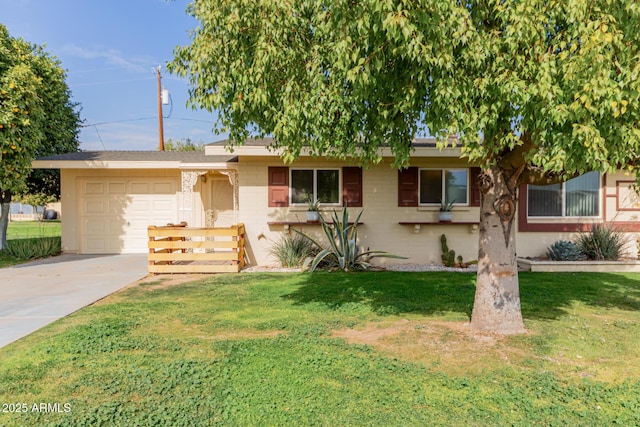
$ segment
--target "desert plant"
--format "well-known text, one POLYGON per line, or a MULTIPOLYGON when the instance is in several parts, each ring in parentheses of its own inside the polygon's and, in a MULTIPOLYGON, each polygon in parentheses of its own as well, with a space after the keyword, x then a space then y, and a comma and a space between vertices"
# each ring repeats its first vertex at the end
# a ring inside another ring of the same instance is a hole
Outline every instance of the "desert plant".
POLYGON ((442 252, 441 257, 443 264, 447 267, 455 267, 455 251, 448 248, 446 236, 442 234, 440 239, 441 243, 441 250, 442 252))
POLYGON ((585 254, 576 243, 569 241, 560 240, 552 244, 547 250, 546 254, 548 258, 554 261, 579 261, 586 260, 587 256, 585 254))
POLYGON ((44 237, 40 238, 20 239, 10 240, 6 252, 7 254, 16 258, 24 260, 54 256, 60 254, 61 250, 61 241, 60 237, 44 237))
POLYGON ((332 212, 332 223, 327 223, 323 217, 320 217, 320 221, 323 232, 328 242, 328 246, 322 245, 315 239, 302 231, 296 230, 297 233, 303 236, 317 246, 321 248, 320 252, 313 258, 309 258, 305 263, 313 272, 321 264, 332 270, 340 269, 344 271, 359 270, 364 270, 368 269, 372 266, 370 260, 377 257, 396 258, 405 258, 400 256, 395 255, 382 251, 376 251, 368 250, 361 253, 357 247, 357 225, 363 212, 362 209, 353 224, 349 224, 347 207, 344 207, 340 218, 335 210, 332 212))
POLYGON ((314 244, 304 237, 298 234, 290 235, 287 234, 272 246, 270 250, 270 254, 279 261, 282 266, 287 268, 300 267, 306 259, 314 254, 314 244))
POLYGON ((455 203, 455 199, 451 201, 449 201, 445 198, 440 200, 440 208, 439 208, 441 212, 450 212, 453 208, 455 203))
POLYGON ((319 200, 314 200, 313 196, 309 196, 307 200, 307 210, 310 212, 319 212, 319 200))
POLYGON ((622 232, 618 230, 610 224, 593 224, 588 232, 581 233, 578 238, 577 245, 580 249, 589 259, 596 260, 616 260, 620 258, 623 248, 627 243, 627 239, 622 232))

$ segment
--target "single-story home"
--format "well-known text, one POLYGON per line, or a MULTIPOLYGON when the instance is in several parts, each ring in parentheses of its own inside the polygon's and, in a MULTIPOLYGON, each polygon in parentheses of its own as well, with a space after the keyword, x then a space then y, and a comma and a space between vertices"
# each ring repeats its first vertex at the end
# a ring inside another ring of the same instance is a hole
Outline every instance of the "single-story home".
MULTIPOLYGON (((450 248, 467 260, 477 259, 479 206, 480 198, 476 183, 480 168, 460 158, 460 150, 456 148, 437 149, 433 138, 415 139, 410 168, 399 171, 393 168, 393 155, 383 148, 383 161, 366 169, 344 161, 303 155, 292 164, 285 165, 277 152, 268 149, 270 139, 250 139, 231 153, 225 149, 226 140, 207 145, 204 152, 120 152, 116 151, 82 152, 38 158, 32 165, 36 168, 57 168, 61 170, 63 251, 88 254, 147 252, 147 226, 186 221, 190 227, 226 227, 238 223, 245 224, 247 265, 268 265, 276 262, 268 252, 282 235, 296 229, 319 234, 320 225, 306 221, 307 199, 312 197, 321 201, 321 213, 327 218, 331 211, 347 205, 353 218, 364 209, 359 228, 359 246, 386 251, 408 258, 386 262, 440 263, 440 236, 445 233, 450 248), (439 223, 438 214, 441 199, 454 200, 452 223, 439 223)), ((520 190, 517 221, 517 250, 520 257, 542 256, 550 244, 558 240, 571 238, 591 222, 610 222, 625 229, 633 243, 627 246, 628 257, 638 257, 637 239, 640 228, 640 200, 632 188, 634 177, 623 173, 605 174, 591 172, 564 183, 542 187, 523 185, 520 190)))

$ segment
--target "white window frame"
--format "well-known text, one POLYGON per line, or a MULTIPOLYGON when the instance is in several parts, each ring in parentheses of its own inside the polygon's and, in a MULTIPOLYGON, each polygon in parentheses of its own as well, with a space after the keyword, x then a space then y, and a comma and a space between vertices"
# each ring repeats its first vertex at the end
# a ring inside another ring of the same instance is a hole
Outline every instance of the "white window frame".
POLYGON ((598 190, 598 214, 594 216, 566 216, 566 182, 561 183, 561 216, 533 216, 529 215, 530 202, 529 197, 529 189, 530 185, 527 185, 526 189, 527 205, 527 219, 534 220, 551 220, 574 219, 579 218, 594 219, 598 219, 602 218, 603 210, 602 198, 603 196, 602 187, 603 181, 603 175, 599 173, 598 190))
POLYGON ((342 205, 342 172, 341 168, 310 168, 300 167, 296 168, 290 168, 289 173, 289 205, 295 207, 304 206, 308 203, 293 203, 293 171, 306 171, 313 170, 313 193, 314 201, 317 200, 318 188, 317 172, 326 170, 331 171, 338 171, 338 203, 320 203, 320 206, 325 206, 336 207, 342 205))
POLYGON ((434 203, 420 203, 420 197, 422 184, 421 177, 421 171, 426 170, 436 170, 442 172, 441 179, 441 188, 440 192, 441 198, 445 194, 446 188, 445 176, 447 171, 466 171, 467 178, 466 179, 466 203, 454 202, 453 206, 459 206, 466 207, 470 206, 470 180, 471 170, 468 168, 419 168, 418 173, 418 205, 425 207, 431 207, 440 206, 442 202, 434 203))

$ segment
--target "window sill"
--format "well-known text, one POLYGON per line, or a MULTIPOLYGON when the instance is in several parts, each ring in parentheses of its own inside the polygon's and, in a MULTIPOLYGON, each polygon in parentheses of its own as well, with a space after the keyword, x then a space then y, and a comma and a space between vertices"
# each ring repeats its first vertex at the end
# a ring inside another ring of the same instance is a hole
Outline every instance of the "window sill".
MULTIPOLYGON (((288 231, 292 225, 293 227, 309 225, 307 226, 317 226, 321 225, 321 221, 274 221, 272 222, 267 222, 267 225, 272 226, 283 226, 285 231, 288 231)), ((334 223, 331 221, 326 221, 327 224, 331 225, 334 223)), ((347 223, 350 225, 354 225, 355 223, 351 221, 347 223)), ((363 225, 363 222, 358 222, 357 225, 363 225)))
MULTIPOLYGON (((426 211, 435 212, 440 211, 440 207, 438 206, 418 206, 417 209, 419 211, 426 211)), ((452 210, 450 211, 455 212, 467 212, 471 210, 471 206, 454 206, 452 210)))
POLYGON ((404 221, 397 224, 404 225, 412 225, 414 228, 414 233, 418 235, 421 231, 422 226, 452 226, 456 225, 469 226, 471 233, 476 233, 478 229, 479 223, 477 222, 463 222, 465 221, 457 222, 449 222, 427 221, 404 221))

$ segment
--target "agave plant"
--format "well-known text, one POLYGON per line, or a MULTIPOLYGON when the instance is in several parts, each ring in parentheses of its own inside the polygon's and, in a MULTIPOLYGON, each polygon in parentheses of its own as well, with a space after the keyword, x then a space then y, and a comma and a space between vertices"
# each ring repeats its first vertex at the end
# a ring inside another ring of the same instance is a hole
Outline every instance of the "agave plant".
POLYGON ((321 215, 320 219, 322 230, 327 239, 328 243, 326 246, 320 243, 315 239, 307 234, 298 230, 296 232, 308 239, 321 249, 319 253, 313 258, 309 258, 305 264, 312 272, 321 264, 325 265, 330 269, 340 269, 344 271, 359 270, 366 270, 372 266, 370 260, 377 257, 396 258, 405 258, 400 256, 395 255, 382 251, 378 251, 368 250, 360 253, 357 246, 357 225, 363 212, 362 209, 353 224, 349 224, 347 207, 343 208, 341 219, 335 209, 332 214, 332 223, 328 223, 321 215))

